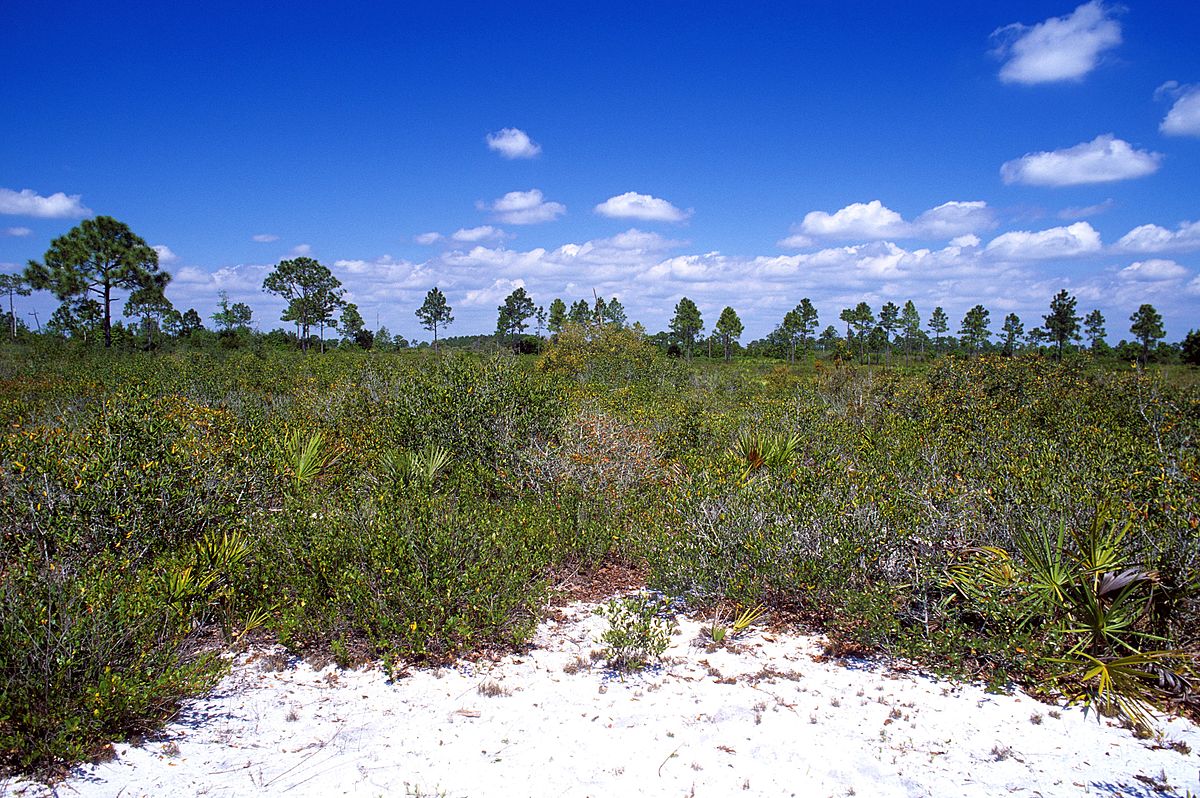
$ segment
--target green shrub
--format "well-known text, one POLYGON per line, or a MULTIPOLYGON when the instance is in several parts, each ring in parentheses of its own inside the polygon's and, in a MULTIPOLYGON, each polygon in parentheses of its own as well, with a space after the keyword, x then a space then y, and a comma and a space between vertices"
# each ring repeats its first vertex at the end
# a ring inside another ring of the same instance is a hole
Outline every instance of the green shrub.
POLYGON ((537 507, 524 504, 496 507, 455 497, 411 493, 374 503, 332 507, 323 512, 309 512, 306 505, 291 506, 258 543, 255 581, 278 599, 279 609, 274 626, 288 645, 309 646, 348 636, 365 640, 383 655, 440 658, 484 644, 512 645, 524 641, 536 626, 536 611, 545 594, 545 574, 555 555, 557 520, 537 507))
POLYGON ((651 659, 661 657, 670 644, 670 637, 676 626, 673 619, 663 616, 670 611, 663 600, 642 593, 611 600, 595 611, 608 621, 609 627, 601 635, 600 642, 604 645, 603 654, 609 667, 619 670, 637 670, 648 664, 651 659))
POLYGON ((179 699, 209 687, 223 666, 213 655, 191 656, 185 648, 191 619, 174 611, 163 598, 154 579, 122 570, 122 563, 103 557, 83 573, 70 573, 45 563, 7 570, 0 580, 0 713, 0 772, 48 771, 93 755, 112 739, 154 728, 172 715, 179 699))

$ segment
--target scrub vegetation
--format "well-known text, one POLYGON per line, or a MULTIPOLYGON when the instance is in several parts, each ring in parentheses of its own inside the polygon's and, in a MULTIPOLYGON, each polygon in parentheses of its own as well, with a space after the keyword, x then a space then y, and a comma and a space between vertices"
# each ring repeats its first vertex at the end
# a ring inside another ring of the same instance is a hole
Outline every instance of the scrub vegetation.
POLYGON ((516 646, 529 639, 559 573, 630 564, 648 573, 648 587, 704 611, 764 611, 826 632, 833 655, 881 654, 910 658, 940 671, 1077 699, 1144 725, 1149 707, 1194 708, 1193 677, 1200 641, 1200 465, 1197 460, 1200 395, 1187 373, 1098 365, 1089 357, 954 357, 886 368, 807 358, 794 365, 764 360, 670 359, 635 330, 567 325, 540 355, 405 352, 238 350, 160 354, 14 344, 0 351, 0 767, 39 774, 98 754, 110 740, 151 730, 221 674, 220 652, 266 635, 299 652, 332 652, 337 660, 438 661, 483 648, 516 646))

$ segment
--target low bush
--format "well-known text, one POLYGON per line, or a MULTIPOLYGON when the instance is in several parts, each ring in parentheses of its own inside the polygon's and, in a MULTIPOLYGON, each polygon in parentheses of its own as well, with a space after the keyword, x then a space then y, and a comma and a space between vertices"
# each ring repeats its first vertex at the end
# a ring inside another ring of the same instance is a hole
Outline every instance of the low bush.
POLYGON ((601 634, 602 653, 609 667, 618 670, 638 670, 663 654, 669 646, 671 634, 676 628, 674 621, 669 615, 669 608, 661 598, 641 593, 611 600, 595 611, 609 622, 608 628, 601 634))
POLYGON ((336 505, 321 511, 309 511, 310 504, 289 505, 258 542, 254 580, 279 604, 273 625, 286 645, 305 647, 350 638, 361 640, 379 655, 442 658, 482 645, 519 645, 532 632, 546 588, 545 575, 557 552, 558 518, 536 505, 489 506, 469 498, 411 493, 370 503, 336 505))
POLYGON ((110 740, 155 728, 173 714, 180 698, 200 692, 212 684, 223 665, 213 654, 191 654, 186 646, 192 619, 171 607, 151 571, 128 571, 128 563, 101 557, 82 572, 69 572, 43 560, 19 568, 10 563, 0 579, 0 716, 0 771, 22 771, 53 775, 57 766, 93 756, 110 740))

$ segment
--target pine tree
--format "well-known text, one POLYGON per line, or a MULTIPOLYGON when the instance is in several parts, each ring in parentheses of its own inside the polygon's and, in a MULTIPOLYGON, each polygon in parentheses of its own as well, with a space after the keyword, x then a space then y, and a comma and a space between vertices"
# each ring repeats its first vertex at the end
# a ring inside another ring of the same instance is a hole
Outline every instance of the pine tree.
POLYGON ((623 305, 616 296, 606 304, 603 316, 605 322, 618 328, 622 329, 627 325, 628 321, 627 315, 623 305))
POLYGON ((132 291, 152 285, 153 279, 159 274, 158 253, 124 224, 109 216, 100 216, 84 221, 64 235, 53 240, 41 263, 30 261, 24 276, 33 289, 51 291, 65 305, 67 317, 80 318, 69 307, 83 308, 77 302, 97 295, 102 319, 105 347, 112 346, 111 323, 113 291, 119 289, 132 291))
POLYGON ((280 320, 295 322, 302 349, 307 351, 310 331, 313 326, 319 326, 321 330, 321 346, 323 351, 323 332, 325 324, 332 320, 332 313, 342 305, 344 292, 339 281, 328 268, 308 256, 281 261, 263 282, 263 290, 275 294, 289 302, 280 320))
POLYGON ((690 360, 696 337, 703 329, 704 325, 700 311, 693 301, 684 296, 676 305, 674 315, 670 322, 670 328, 679 340, 685 344, 688 357, 690 360))
POLYGON ((1024 335, 1024 326, 1018 315, 1014 313, 1009 313, 1004 320, 1002 328, 1002 332, 1004 335, 1004 353, 1008 356, 1012 356, 1015 351, 1017 341, 1024 335))
POLYGON ((1067 290, 1063 289, 1052 299, 1050 306, 1051 313, 1044 316, 1044 327, 1049 339, 1055 343, 1057 359, 1061 360, 1065 344, 1070 340, 1076 340, 1078 336, 1080 317, 1075 315, 1076 299, 1068 294, 1067 290))
POLYGON ((1130 330, 1141 343, 1141 362, 1147 362, 1150 349, 1154 344, 1165 336, 1162 317, 1151 304, 1142 304, 1136 312, 1130 317, 1131 325, 1130 330))
POLYGON ((921 319, 916 307, 912 300, 907 300, 902 309, 900 317, 900 324, 904 339, 906 358, 911 357, 915 342, 920 339, 921 329, 921 319))
POLYGON ((1094 308, 1084 319, 1084 329, 1091 349, 1096 350, 1103 344, 1106 335, 1105 322, 1106 321, 1100 310, 1094 308))
POLYGON ((548 331, 553 335, 558 335, 562 330, 563 325, 566 321, 566 306, 561 298, 555 298, 549 306, 547 325, 548 331))
POLYGON ((433 333, 435 353, 439 352, 438 333, 439 328, 443 329, 453 323, 452 308, 448 305, 444 294, 435 286, 429 290, 421 307, 416 310, 415 314, 424 329, 433 333))
POLYGON ((742 322, 732 307, 727 306, 723 310, 714 329, 723 344, 724 352, 724 360, 729 363, 731 356, 731 343, 739 338, 744 330, 742 322))
POLYGON ((506 298, 504 304, 498 307, 497 334, 502 337, 509 336, 510 344, 514 351, 519 351, 519 338, 528 326, 528 320, 536 315, 536 306, 523 287, 518 287, 506 298))
POLYGON ((591 310, 587 302, 581 299, 573 302, 567 315, 567 319, 573 323, 586 326, 591 320, 591 310))
POLYGON ((892 346, 892 339, 895 331, 900 328, 900 308, 894 303, 889 301, 882 306, 879 313, 879 325, 884 331, 886 338, 886 351, 889 364, 892 346))
POLYGON ((943 308, 937 306, 932 313, 929 322, 929 330, 934 333, 935 339, 935 351, 940 353, 942 348, 942 337, 949 329, 949 322, 948 317, 943 308))
POLYGON ((988 329, 990 312, 981 305, 976 305, 967 312, 963 319, 959 334, 963 346, 970 352, 979 352, 990 338, 991 333, 988 329))

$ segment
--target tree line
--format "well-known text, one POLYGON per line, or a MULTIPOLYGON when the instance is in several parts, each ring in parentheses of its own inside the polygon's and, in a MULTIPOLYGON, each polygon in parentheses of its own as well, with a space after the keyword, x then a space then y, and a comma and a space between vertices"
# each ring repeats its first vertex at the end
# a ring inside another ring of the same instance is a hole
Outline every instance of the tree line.
MULTIPOLYGON (((889 363, 898 356, 909 362, 951 352, 966 354, 996 352, 1011 356, 1022 350, 1048 351, 1058 357, 1085 340, 1090 351, 1143 361, 1181 357, 1186 362, 1200 364, 1200 332, 1192 331, 1176 346, 1166 344, 1162 315, 1147 302, 1129 318, 1132 341, 1123 340, 1114 348, 1107 343, 1107 321, 1098 308, 1079 316, 1076 298, 1063 288, 1052 299, 1040 325, 1028 328, 1016 313, 1007 314, 993 333, 991 312, 981 304, 968 309, 955 331, 943 307, 935 307, 925 323, 911 299, 900 306, 889 300, 876 311, 864 301, 839 313, 845 332, 830 323, 820 333, 820 314, 809 298, 803 298, 765 338, 741 345, 744 325, 734 307, 725 306, 708 336, 699 306, 686 296, 679 300, 666 330, 651 335, 638 323, 631 324, 618 297, 552 301, 548 307, 537 306, 524 287, 517 287, 497 309, 496 331, 493 336, 458 336, 451 344, 478 343, 487 338, 518 352, 536 351, 547 337, 555 338, 567 325, 632 327, 673 355, 690 358, 699 352, 729 360, 736 354, 775 357, 792 362, 818 351, 846 360, 889 363)), ((23 273, 0 275, 0 290, 8 295, 7 327, 13 340, 29 330, 15 313, 15 297, 48 290, 62 302, 47 321, 43 332, 54 336, 103 341, 105 347, 113 346, 114 336, 152 349, 164 339, 190 338, 207 330, 196 309, 179 312, 164 295, 172 276, 160 268, 157 252, 122 223, 105 215, 84 221, 53 241, 41 261, 30 261, 23 273), (113 320, 114 291, 128 292, 122 314, 133 321, 128 326, 113 320)), ((281 260, 263 281, 263 290, 286 301, 280 320, 293 325, 294 333, 276 329, 265 336, 300 348, 325 350, 327 330, 340 333, 339 345, 386 349, 407 347, 410 342, 383 327, 372 333, 330 269, 309 256, 281 260)), ((213 321, 219 339, 234 344, 252 334, 252 308, 221 291, 213 321)), ((434 285, 415 314, 422 328, 432 334, 432 346, 438 350, 455 318, 443 292, 434 285)), ((40 333, 42 322, 33 314, 40 333)))

